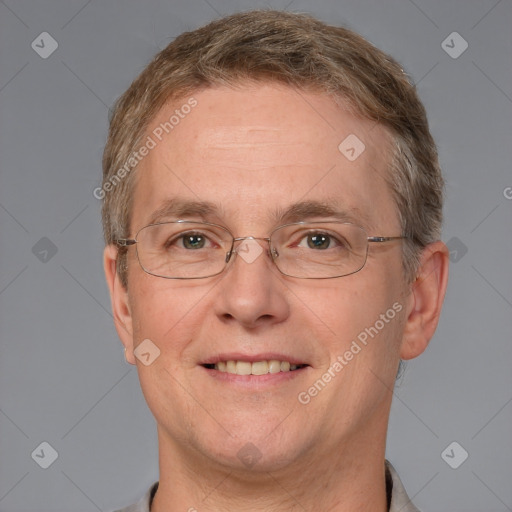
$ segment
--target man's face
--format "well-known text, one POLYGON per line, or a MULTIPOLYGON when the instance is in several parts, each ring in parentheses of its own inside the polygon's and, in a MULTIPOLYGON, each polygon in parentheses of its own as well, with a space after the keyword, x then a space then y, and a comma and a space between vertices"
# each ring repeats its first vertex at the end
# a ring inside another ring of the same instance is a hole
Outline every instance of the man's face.
MULTIPOLYGON (((237 255, 221 275, 199 280, 164 279, 146 274, 137 263, 135 248, 128 251, 128 302, 132 320, 134 348, 148 338, 160 349, 160 355, 149 367, 137 362, 143 392, 159 426, 160 442, 189 457, 244 468, 244 454, 260 457, 256 467, 272 471, 299 461, 325 457, 348 446, 383 447, 392 387, 397 368, 405 313, 405 286, 401 263, 401 243, 370 244, 367 262, 360 272, 339 279, 303 280, 280 275, 266 250, 252 263, 237 255), (269 360, 291 361, 306 366, 291 372, 270 373, 262 376, 238 376, 204 366, 220 360, 262 361, 269 360)), ((185 219, 215 223, 227 227, 235 237, 266 237, 283 222, 276 215, 301 202, 336 205, 338 210, 348 212, 352 221, 364 227, 369 236, 400 236, 400 227, 393 199, 385 181, 389 160, 389 135, 377 124, 354 117, 327 96, 300 92, 278 85, 209 89, 193 95, 198 105, 174 127, 138 166, 130 236, 154 220, 154 212, 170 201, 218 204, 216 213, 169 214, 158 221, 185 219), (354 160, 361 147, 338 145, 352 134, 364 142, 365 150, 354 160)), ((183 102, 163 108, 147 133, 167 120, 183 102)), ((311 212, 296 221, 328 221, 336 218, 311 212)))

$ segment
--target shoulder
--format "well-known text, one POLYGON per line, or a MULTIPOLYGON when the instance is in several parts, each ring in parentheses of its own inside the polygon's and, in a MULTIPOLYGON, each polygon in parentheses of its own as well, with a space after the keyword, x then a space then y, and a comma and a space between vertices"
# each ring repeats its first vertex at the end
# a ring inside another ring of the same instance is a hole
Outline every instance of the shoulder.
POLYGON ((135 504, 129 506, 118 510, 113 512, 150 512, 150 508, 152 500, 155 494, 158 487, 158 482, 154 482, 148 490, 141 500, 135 504))
POLYGON ((415 506, 409 498, 401 481, 397 472, 390 462, 386 460, 386 478, 391 488, 391 500, 389 512, 421 512, 415 506))

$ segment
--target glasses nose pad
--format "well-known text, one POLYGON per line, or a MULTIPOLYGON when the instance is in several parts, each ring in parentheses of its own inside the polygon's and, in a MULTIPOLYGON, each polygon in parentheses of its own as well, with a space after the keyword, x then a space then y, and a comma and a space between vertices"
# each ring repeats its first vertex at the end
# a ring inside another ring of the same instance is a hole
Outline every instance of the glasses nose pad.
POLYGON ((276 248, 275 247, 271 247, 271 251, 270 252, 272 259, 277 259, 275 258, 279 257, 279 254, 276 248))
POLYGON ((233 255, 237 256, 237 250, 233 243, 233 245, 229 251, 227 253, 226 251, 225 263, 227 264, 231 259, 233 255))

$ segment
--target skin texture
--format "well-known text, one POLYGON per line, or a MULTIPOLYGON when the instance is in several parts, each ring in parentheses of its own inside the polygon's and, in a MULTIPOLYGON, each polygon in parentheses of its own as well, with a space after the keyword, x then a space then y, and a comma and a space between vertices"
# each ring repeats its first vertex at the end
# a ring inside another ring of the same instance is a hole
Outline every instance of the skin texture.
MULTIPOLYGON (((406 285, 401 266, 401 241, 370 245, 367 263, 360 272, 343 278, 324 280, 301 280, 280 275, 265 250, 252 264, 236 256, 222 275, 200 280, 168 280, 149 275, 141 269, 133 246, 128 253, 128 290, 123 288, 115 272, 116 247, 105 248, 104 261, 116 326, 130 363, 137 364, 142 390, 158 425, 160 468, 160 484, 151 511, 156 512, 184 511, 194 507, 199 511, 289 511, 301 510, 385 512, 386 508, 384 473, 385 442, 393 385, 400 359, 414 358, 424 351, 437 325, 447 282, 448 252, 440 241, 425 249, 415 284, 406 285), (218 379, 199 364, 210 357, 231 352, 248 355, 275 353, 286 355, 310 365, 292 378, 258 385, 218 379), (358 334, 371 326, 397 302, 402 308, 306 406, 297 400, 298 394, 309 389, 349 347, 358 334), (162 352, 152 364, 146 367, 134 356, 133 349, 148 337, 162 352), (262 457, 250 468, 236 455, 249 442, 262 457)), ((384 180, 390 158, 388 154, 389 135, 380 125, 355 117, 327 95, 295 91, 282 85, 264 84, 239 87, 208 89, 194 94, 198 104, 138 165, 130 236, 152 221, 152 214, 169 198, 219 203, 218 213, 186 217, 225 225, 235 236, 266 237, 279 223, 271 214, 298 201, 337 201, 342 209, 351 209, 356 220, 372 237, 401 235, 395 204, 384 180), (367 147, 352 163, 337 148, 349 134, 356 134, 367 147)), ((163 107, 152 127, 168 119, 177 105, 163 107)), ((324 216, 300 220, 332 220, 324 216)))

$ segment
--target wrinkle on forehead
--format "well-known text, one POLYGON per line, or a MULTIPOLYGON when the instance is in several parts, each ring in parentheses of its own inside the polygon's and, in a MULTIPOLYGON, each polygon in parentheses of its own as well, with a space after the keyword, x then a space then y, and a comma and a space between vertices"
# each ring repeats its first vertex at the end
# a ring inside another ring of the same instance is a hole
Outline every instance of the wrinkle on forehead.
MULTIPOLYGON (((254 91, 207 90, 197 94, 198 107, 171 132, 141 163, 150 173, 142 173, 137 196, 138 218, 145 218, 165 199, 179 193, 185 195, 192 194, 197 199, 221 202, 240 225, 251 227, 267 221, 260 216, 270 204, 285 207, 287 202, 303 198, 320 201, 333 194, 348 208, 356 207, 368 217, 367 226, 380 227, 388 222, 386 233, 399 228, 393 199, 388 188, 387 177, 390 158, 390 134, 382 125, 353 115, 337 107, 326 97, 305 95, 306 99, 292 95, 286 90, 265 88, 254 91), (364 143, 365 149, 356 161, 349 161, 339 149, 339 144, 352 133, 364 143)), ((161 112, 157 120, 169 118, 170 108, 161 112)))
POLYGON ((237 124, 229 125, 225 124, 210 128, 203 128, 196 138, 195 142, 201 147, 208 149, 226 149, 267 147, 274 146, 291 146, 301 144, 301 141, 295 140, 291 141, 279 140, 283 133, 283 129, 269 126, 241 126, 237 124))

